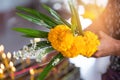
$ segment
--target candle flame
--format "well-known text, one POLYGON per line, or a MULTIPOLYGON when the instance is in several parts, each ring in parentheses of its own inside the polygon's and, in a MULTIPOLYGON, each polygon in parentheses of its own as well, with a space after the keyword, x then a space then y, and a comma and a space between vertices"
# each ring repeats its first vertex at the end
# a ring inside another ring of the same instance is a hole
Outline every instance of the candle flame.
POLYGON ((11 59, 11 55, 12 56, 10 52, 7 53, 7 58, 10 59, 11 59))
POLYGON ((0 52, 4 51, 4 46, 2 45, 0 45, 0 52))
POLYGON ((6 54, 4 52, 2 55, 3 60, 4 59, 6 58, 6 54))
POLYGON ((3 71, 5 68, 4 64, 1 64, 0 66, 3 71))
POLYGON ((12 67, 14 66, 14 65, 12 61, 11 60, 9 64, 11 68, 12 67))
POLYGON ((30 72, 31 73, 29 74, 34 75, 34 71, 31 67, 30 72))
POLYGON ((14 67, 12 67, 12 71, 15 72, 16 70, 16 68, 14 67))

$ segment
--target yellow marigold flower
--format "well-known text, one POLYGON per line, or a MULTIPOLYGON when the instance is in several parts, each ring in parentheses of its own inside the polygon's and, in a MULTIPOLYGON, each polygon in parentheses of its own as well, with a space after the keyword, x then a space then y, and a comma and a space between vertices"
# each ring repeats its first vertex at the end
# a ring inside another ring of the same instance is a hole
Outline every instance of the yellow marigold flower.
POLYGON ((75 38, 74 36, 74 41, 71 47, 71 48, 64 52, 62 52, 63 56, 70 58, 78 56, 80 53, 84 52, 85 44, 84 40, 82 36, 76 36, 75 38))
POLYGON ((51 29, 48 35, 48 39, 51 43, 52 47, 58 51, 60 51, 63 55, 64 56, 70 58, 78 56, 79 54, 84 56, 89 57, 93 55, 96 51, 98 46, 100 43, 100 41, 98 39, 97 35, 96 35, 93 33, 89 31, 87 31, 83 33, 85 35, 81 36, 83 35, 79 36, 73 36, 73 33, 72 33, 70 28, 65 25, 59 25, 55 27, 56 28, 51 29))
POLYGON ((86 41, 85 52, 85 53, 80 54, 83 55, 87 57, 89 57, 93 55, 97 50, 99 48, 97 48, 100 43, 99 39, 98 41, 98 36, 92 32, 88 31, 84 32, 84 38, 83 36, 85 43, 86 41))
POLYGON ((72 33, 70 28, 65 25, 57 25, 55 28, 51 29, 48 35, 48 39, 51 43, 51 44, 53 47, 55 49, 61 52, 61 51, 65 51, 70 48, 73 42, 74 37, 72 33))

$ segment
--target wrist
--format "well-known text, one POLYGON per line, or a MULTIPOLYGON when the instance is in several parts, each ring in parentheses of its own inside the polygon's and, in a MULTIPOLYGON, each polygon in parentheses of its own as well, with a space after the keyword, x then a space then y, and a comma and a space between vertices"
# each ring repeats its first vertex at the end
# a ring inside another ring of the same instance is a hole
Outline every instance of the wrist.
POLYGON ((115 40, 115 54, 116 56, 120 56, 120 40, 115 40))

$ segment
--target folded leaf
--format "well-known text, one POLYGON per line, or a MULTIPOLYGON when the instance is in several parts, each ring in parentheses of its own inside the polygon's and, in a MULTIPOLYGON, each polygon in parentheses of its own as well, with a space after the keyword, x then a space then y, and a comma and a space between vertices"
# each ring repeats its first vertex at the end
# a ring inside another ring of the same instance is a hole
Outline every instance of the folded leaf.
POLYGON ((13 28, 13 30, 23 33, 25 34, 23 36, 34 38, 47 38, 48 36, 48 32, 37 30, 29 28, 13 28))
POLYGON ((72 17, 71 18, 72 28, 75 32, 76 33, 79 35, 83 35, 82 31, 82 27, 80 22, 79 15, 77 9, 76 10, 74 3, 73 5, 73 0, 69 0, 69 4, 71 12, 72 17))
POLYGON ((44 27, 48 28, 52 28, 54 26, 56 25, 46 23, 46 22, 41 19, 40 19, 37 17, 36 17, 29 15, 20 13, 16 13, 17 15, 25 19, 38 25, 44 26, 44 27))
POLYGON ((62 24, 66 24, 69 28, 70 27, 72 26, 64 19, 55 11, 49 7, 45 5, 43 5, 44 8, 49 11, 54 18, 62 24))
POLYGON ((30 15, 44 21, 45 23, 49 25, 50 23, 51 27, 53 27, 57 25, 61 23, 59 23, 52 18, 40 12, 33 9, 21 7, 17 7, 18 10, 25 12, 30 15))
POLYGON ((59 60, 57 64, 62 60, 64 59, 63 55, 60 53, 56 55, 49 63, 44 69, 42 73, 41 72, 37 80, 44 80, 47 75, 49 72, 55 65, 52 64, 54 63, 56 59, 60 59, 59 60))

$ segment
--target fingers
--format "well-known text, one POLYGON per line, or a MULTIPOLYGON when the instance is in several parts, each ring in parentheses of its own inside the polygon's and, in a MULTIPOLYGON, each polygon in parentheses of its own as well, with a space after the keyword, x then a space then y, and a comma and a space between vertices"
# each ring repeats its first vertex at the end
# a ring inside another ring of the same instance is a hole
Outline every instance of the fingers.
POLYGON ((106 53, 105 53, 101 51, 98 51, 94 53, 95 54, 91 56, 97 58, 108 56, 113 55, 109 53, 110 54, 106 53))
POLYGON ((92 57, 99 58, 99 57, 103 57, 100 52, 97 51, 97 52, 92 55, 92 57))
POLYGON ((98 51, 95 52, 93 56, 93 57, 97 58, 107 56, 113 55, 113 54, 115 51, 115 46, 114 48, 115 43, 112 37, 109 36, 105 33, 101 31, 100 30, 99 35, 100 45, 98 47, 98 51))

